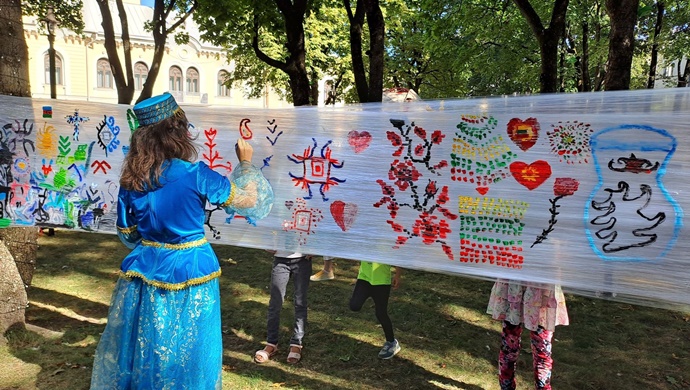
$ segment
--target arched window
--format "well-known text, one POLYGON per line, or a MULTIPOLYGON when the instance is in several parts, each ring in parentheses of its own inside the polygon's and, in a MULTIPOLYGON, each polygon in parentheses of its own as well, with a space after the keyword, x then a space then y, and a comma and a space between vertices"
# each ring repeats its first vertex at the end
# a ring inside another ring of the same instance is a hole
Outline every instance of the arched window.
POLYGON ((108 59, 102 58, 97 61, 97 88, 113 88, 113 77, 111 68, 108 59))
POLYGON ((199 75, 198 71, 194 68, 191 67, 187 69, 186 76, 187 93, 192 94, 199 94, 199 75))
POLYGON ((143 89, 143 86, 146 81, 149 69, 148 69, 147 65, 142 62, 137 62, 134 66, 134 74, 135 90, 139 91, 143 89))
POLYGON ((217 87, 217 95, 221 97, 229 97, 231 89, 226 85, 226 81, 229 77, 229 73, 225 70, 221 70, 218 74, 217 87))
MULTIPOLYGON (((63 69, 61 57, 56 53, 55 58, 55 73, 56 85, 63 85, 62 69, 63 69)), ((45 84, 50 84, 50 59, 48 53, 44 54, 45 84)))
POLYGON ((182 73, 180 68, 176 66, 172 66, 169 70, 169 90, 173 91, 182 92, 182 73))

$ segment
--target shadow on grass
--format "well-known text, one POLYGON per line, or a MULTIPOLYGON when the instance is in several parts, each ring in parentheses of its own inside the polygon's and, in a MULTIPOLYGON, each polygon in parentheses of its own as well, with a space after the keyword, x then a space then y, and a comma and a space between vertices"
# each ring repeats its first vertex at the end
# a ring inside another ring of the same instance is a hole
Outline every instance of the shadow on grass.
MULTIPOLYGON (((263 250, 214 245, 222 266, 221 287, 221 309, 224 338, 225 388, 258 389, 275 387, 322 390, 399 388, 408 389, 496 389, 496 363, 500 325, 484 314, 492 283, 481 280, 409 270, 405 271, 401 288, 392 292, 389 309, 397 337, 403 348, 399 355, 388 361, 379 360, 376 355, 384 339, 370 300, 359 313, 350 312, 348 304, 359 262, 336 259, 336 280, 311 284, 309 291, 309 319, 302 362, 294 366, 285 362, 293 317, 291 284, 281 320, 281 350, 276 360, 259 366, 252 361, 254 352, 261 347, 265 338, 268 294, 272 256, 263 250)), ((88 319, 104 318, 120 262, 128 252, 113 235, 58 231, 54 237, 42 237, 34 286, 28 290, 29 299, 43 306, 33 305, 26 311, 28 323, 64 333, 56 338, 42 336, 26 330, 12 332, 8 337, 10 352, 21 360, 41 366, 36 381, 39 390, 88 389, 94 350, 104 326, 92 323, 88 319)), ((688 349, 690 345, 690 314, 567 295, 572 326, 558 328, 554 337, 554 386, 560 389, 596 389, 619 390, 635 388, 673 390, 690 388, 688 349)), ((519 387, 531 387, 531 359, 528 342, 523 338, 523 351, 518 366, 519 387)), ((318 271, 322 265, 318 257, 313 268, 318 271)))

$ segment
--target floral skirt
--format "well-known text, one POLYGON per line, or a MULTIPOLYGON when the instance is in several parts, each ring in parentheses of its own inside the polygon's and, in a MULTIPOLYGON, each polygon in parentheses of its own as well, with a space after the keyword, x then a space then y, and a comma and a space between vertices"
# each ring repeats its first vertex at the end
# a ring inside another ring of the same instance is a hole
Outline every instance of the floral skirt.
POLYGON ((126 279, 121 277, 117 282, 112 298, 107 325, 102 335, 96 351, 91 384, 91 390, 162 389, 179 389, 202 390, 221 389, 222 351, 222 339, 220 317, 219 283, 217 278, 203 284, 176 291, 169 291, 148 285, 138 278, 126 279))
POLYGON ((497 280, 492 289, 487 311, 494 319, 508 322, 514 325, 523 324, 526 329, 536 332, 540 325, 547 330, 553 331, 557 325, 569 325, 569 320, 564 295, 559 285, 554 285, 524 282, 524 283, 505 280, 497 280))

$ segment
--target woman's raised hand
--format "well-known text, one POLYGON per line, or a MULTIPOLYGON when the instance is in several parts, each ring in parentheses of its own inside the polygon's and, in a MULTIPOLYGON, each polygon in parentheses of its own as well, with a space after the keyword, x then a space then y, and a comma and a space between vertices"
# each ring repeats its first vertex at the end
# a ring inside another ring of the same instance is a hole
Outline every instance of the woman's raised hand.
POLYGON ((253 149, 251 145, 243 139, 240 138, 236 144, 235 149, 237 157, 240 162, 246 161, 251 163, 253 154, 253 149))

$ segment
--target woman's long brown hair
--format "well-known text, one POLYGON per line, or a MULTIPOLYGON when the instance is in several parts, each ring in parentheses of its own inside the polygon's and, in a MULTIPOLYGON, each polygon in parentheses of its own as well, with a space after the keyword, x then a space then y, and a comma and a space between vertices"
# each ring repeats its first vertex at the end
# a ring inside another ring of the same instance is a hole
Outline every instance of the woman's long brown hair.
POLYGON ((141 191, 149 190, 160 187, 160 179, 165 161, 175 158, 191 162, 196 160, 198 152, 188 131, 188 120, 181 109, 178 113, 155 124, 140 127, 135 130, 131 138, 129 151, 125 158, 120 179, 120 186, 128 190, 141 191))

